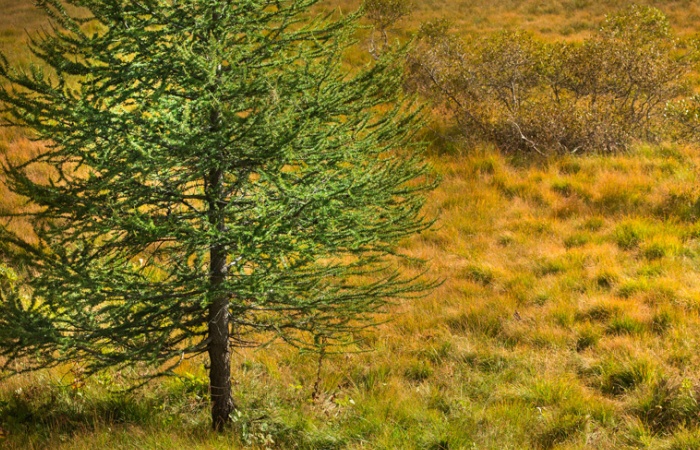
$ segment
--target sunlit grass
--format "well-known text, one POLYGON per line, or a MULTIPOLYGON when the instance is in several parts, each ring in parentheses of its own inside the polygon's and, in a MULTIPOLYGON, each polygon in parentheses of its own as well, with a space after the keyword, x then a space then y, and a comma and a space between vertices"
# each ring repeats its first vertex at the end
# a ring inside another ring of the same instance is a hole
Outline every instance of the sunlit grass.
MULTIPOLYGON (((323 364, 319 397, 312 399, 318 359, 283 347, 239 351, 234 357, 234 391, 242 415, 235 417, 234 431, 219 437, 209 433, 205 360, 187 361, 180 370, 184 378, 156 382, 133 394, 123 395, 109 391, 123 383, 120 372, 82 381, 79 368, 71 367, 11 379, 0 384, 0 447, 9 449, 182 448, 386 448, 460 449, 465 448, 700 448, 700 358, 697 351, 700 342, 700 189, 697 182, 700 154, 695 147, 668 144, 639 146, 628 154, 531 160, 521 155, 504 155, 489 147, 468 148, 437 133, 429 158, 444 180, 431 197, 426 212, 440 218, 432 230, 404 243, 406 253, 427 262, 406 261, 406 270, 429 269, 429 275, 444 281, 430 296, 396 306, 392 320, 366 336, 365 352, 329 357, 323 364)), ((522 26, 546 35, 580 37, 618 2, 569 1, 419 1, 407 27, 427 17, 448 14, 464 32, 522 26)), ((20 2, 0 0, 0 40, 3 49, 20 49, 18 27, 34 29, 42 21, 20 2)), ((22 158, 42 148, 19 131, 0 129, 0 147, 5 157, 22 158)), ((655 2, 682 32, 690 32, 699 9, 695 2, 655 2)), ((1 191, 0 207, 17 210, 23 203, 1 191)), ((349 11, 356 3, 336 2, 349 11)))
POLYGON ((234 357, 236 397, 243 412, 232 435, 222 438, 207 435, 206 371, 201 360, 187 363, 182 369, 184 380, 165 380, 127 398, 106 392, 101 379, 76 384, 69 369, 11 380, 2 388, 1 418, 8 448, 24 448, 28 445, 85 448, 103 443, 115 448, 173 446, 217 448, 227 445, 263 445, 270 438, 283 448, 361 448, 364 443, 376 448, 497 448, 617 448, 643 445, 683 445, 696 437, 700 361, 696 351, 700 327, 700 234, 694 220, 686 219, 685 204, 670 208, 668 184, 691 190, 694 182, 686 173, 700 168, 700 158, 694 148, 674 148, 679 164, 668 170, 668 149, 662 146, 611 157, 591 156, 544 161, 529 165, 489 149, 474 150, 461 155, 434 155, 430 157, 445 180, 432 195, 428 210, 441 218, 433 230, 404 244, 407 253, 426 260, 431 274, 445 281, 431 296, 396 307, 394 320, 369 334, 367 346, 372 352, 330 357, 322 368, 321 395, 312 401, 317 359, 282 347, 243 351, 234 357), (599 186, 624 182, 628 188, 615 194, 624 200, 602 201, 599 186), (578 198, 577 206, 562 216, 561 204, 578 198))

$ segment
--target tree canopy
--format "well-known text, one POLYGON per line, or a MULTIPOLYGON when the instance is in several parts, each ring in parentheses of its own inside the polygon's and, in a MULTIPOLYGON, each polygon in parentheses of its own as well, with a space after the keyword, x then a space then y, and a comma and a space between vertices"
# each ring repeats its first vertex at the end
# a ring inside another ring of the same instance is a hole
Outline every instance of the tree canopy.
POLYGON ((346 343, 354 331, 369 325, 388 300, 417 292, 426 287, 419 279, 403 277, 392 262, 399 240, 430 225, 421 212, 424 192, 433 185, 418 144, 412 143, 420 117, 402 94, 401 53, 388 53, 364 67, 345 68, 342 56, 353 43, 358 14, 312 18, 313 0, 45 0, 37 2, 52 17, 52 31, 33 37, 29 46, 40 63, 28 69, 12 68, 3 57, 0 66, 2 117, 6 124, 24 128, 45 145, 41 153, 22 162, 3 159, 3 182, 30 205, 22 211, 6 213, 0 230, 0 255, 20 276, 4 288, 0 310, 0 351, 8 373, 81 361, 89 374, 109 367, 148 366, 152 375, 167 372, 184 357, 209 352, 214 426, 222 429, 233 407, 230 397, 230 345, 255 345, 278 340, 306 348, 321 339, 329 345, 346 343), (20 220, 30 224, 17 231, 20 220))

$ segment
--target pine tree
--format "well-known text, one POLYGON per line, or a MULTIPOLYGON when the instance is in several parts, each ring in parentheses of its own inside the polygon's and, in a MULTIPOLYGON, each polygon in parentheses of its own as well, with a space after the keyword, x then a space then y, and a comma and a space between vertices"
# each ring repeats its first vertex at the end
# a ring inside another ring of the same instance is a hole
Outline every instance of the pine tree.
POLYGON ((424 192, 432 186, 418 146, 410 143, 419 121, 401 93, 400 55, 392 54, 359 69, 346 69, 342 59, 356 30, 358 15, 309 19, 315 0, 44 0, 37 2, 52 18, 53 30, 32 39, 29 46, 41 63, 24 71, 10 66, 4 57, 0 65, 1 95, 6 123, 27 129, 46 146, 43 152, 23 163, 4 162, 4 183, 31 203, 23 214, 6 214, 0 233, 0 255, 22 275, 15 295, 5 295, 0 309, 0 353, 7 361, 5 371, 32 370, 81 360, 89 373, 128 366, 150 367, 152 376, 171 372, 182 358, 209 353, 213 427, 222 430, 235 406, 231 397, 230 347, 282 341, 298 346, 343 345, 392 299, 418 292, 426 285, 399 274, 390 260, 399 240, 429 225, 421 213, 424 192), (11 225, 19 217, 31 224, 31 230, 19 234, 11 225), (47 176, 36 177, 37 167, 47 176))

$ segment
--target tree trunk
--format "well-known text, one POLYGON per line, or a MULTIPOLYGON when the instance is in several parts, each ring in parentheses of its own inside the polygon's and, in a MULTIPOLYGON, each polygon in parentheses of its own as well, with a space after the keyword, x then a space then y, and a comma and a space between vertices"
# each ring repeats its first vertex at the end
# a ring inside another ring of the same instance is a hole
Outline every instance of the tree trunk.
MULTIPOLYGON (((226 261, 226 250, 221 245, 213 244, 210 250, 210 286, 215 295, 209 309, 209 320, 208 331, 210 340, 208 350, 210 361, 210 391, 212 406, 212 424, 215 431, 222 431, 231 420, 230 414, 235 410, 231 392, 231 377, 229 337, 230 330, 229 303, 228 293, 219 291, 219 287, 225 281, 226 261)), ((219 196, 224 176, 220 170, 213 170, 208 179, 209 195, 209 223, 219 231, 224 231, 224 220, 219 210, 219 196)))
MULTIPOLYGON (((230 421, 230 415, 234 408, 231 391, 231 376, 229 338, 229 302, 226 294, 217 294, 217 298, 210 304, 209 317, 209 335, 210 341, 208 350, 210 361, 210 392, 212 404, 212 420, 214 430, 221 432, 230 421)), ((215 248, 211 250, 212 284, 219 284, 217 279, 225 264, 225 254, 215 248)))
MULTIPOLYGON (((231 421, 231 415, 235 406, 232 398, 231 385, 229 293, 221 290, 221 286, 224 282, 226 275, 227 249, 215 241, 210 247, 210 288, 213 296, 209 311, 209 318, 208 335, 210 340, 208 351, 210 359, 210 394, 212 405, 212 424, 214 431, 222 432, 231 421)), ((205 184, 207 191, 209 225, 216 229, 216 235, 225 231, 225 217, 221 208, 223 193, 224 171, 220 168, 214 168, 209 173, 205 184)), ((213 107, 209 118, 211 131, 215 132, 219 129, 220 115, 217 109, 213 107)), ((212 18, 214 23, 218 22, 219 14, 215 11, 212 18)), ((221 64, 217 69, 217 78, 220 78, 221 64)))

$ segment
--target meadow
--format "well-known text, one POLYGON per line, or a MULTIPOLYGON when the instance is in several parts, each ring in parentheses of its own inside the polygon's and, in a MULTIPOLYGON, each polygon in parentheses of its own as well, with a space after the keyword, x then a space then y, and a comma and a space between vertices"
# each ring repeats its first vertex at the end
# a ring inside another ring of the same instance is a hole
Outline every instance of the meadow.
MULTIPOLYGON (((423 132, 430 143, 429 158, 443 182, 430 196, 426 213, 439 219, 431 230, 404 243, 404 252, 416 259, 405 262, 407 272, 424 270, 443 283, 427 296, 393 306, 391 320, 366 334, 366 344, 355 353, 328 356, 320 368, 320 394, 313 398, 319 358, 281 346, 237 351, 233 359, 235 397, 240 408, 232 432, 217 436, 210 432, 205 361, 186 361, 179 370, 182 378, 157 381, 129 395, 111 393, 125 374, 113 371, 85 380, 78 365, 14 378, 0 384, 0 449, 171 449, 263 448, 336 449, 625 449, 700 449, 700 182, 700 154, 696 145, 672 143, 638 144, 625 153, 538 157, 522 153, 505 154, 487 144, 471 145, 450 138, 438 119, 423 132)), ((581 39, 597 26, 605 14, 632 2, 573 0, 415 0, 415 12, 402 26, 408 31, 429 18, 449 16, 461 34, 475 34, 506 28, 528 30, 548 39, 581 39)), ((26 0, 0 0, 0 47, 14 61, 27 61, 23 29, 33 32, 45 23, 26 0)), ((695 1, 642 1, 665 11, 678 35, 696 34, 700 8, 695 1)), ((11 157, 21 157, 42 148, 18 130, 0 129, 0 149, 11 157)), ((339 0, 318 5, 351 10, 358 3, 339 0)), ((0 207, 22 207, 3 191, 0 207)))

